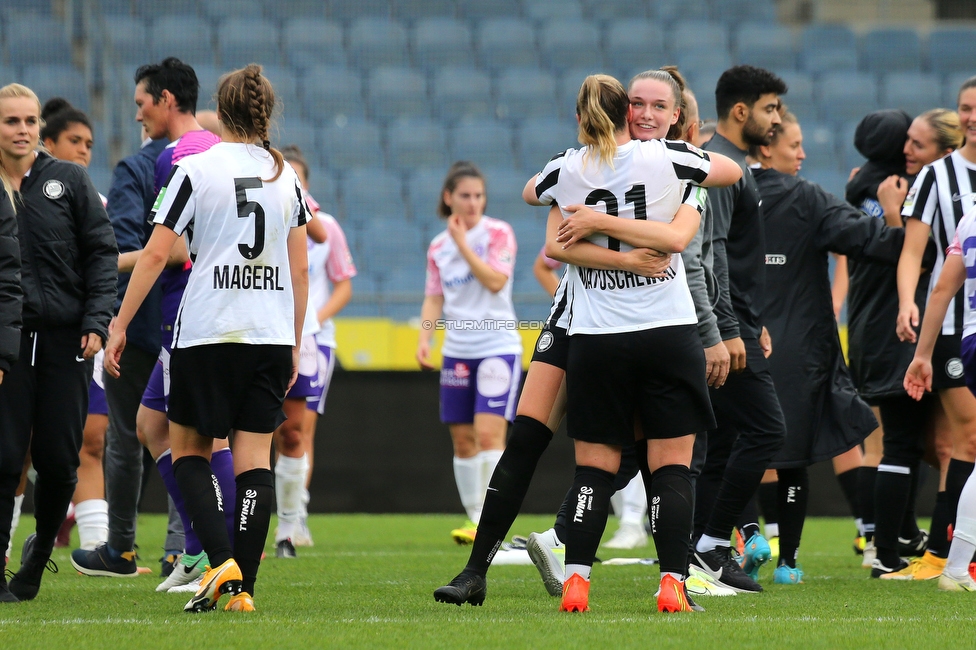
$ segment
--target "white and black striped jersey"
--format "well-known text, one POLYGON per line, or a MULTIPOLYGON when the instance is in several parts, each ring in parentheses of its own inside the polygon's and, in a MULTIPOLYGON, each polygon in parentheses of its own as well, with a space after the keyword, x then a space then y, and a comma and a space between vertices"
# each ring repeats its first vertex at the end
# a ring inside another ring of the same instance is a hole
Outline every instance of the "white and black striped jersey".
MULTIPOLYGON (((542 203, 563 206, 584 204, 618 217, 670 222, 682 202, 698 192, 696 185, 706 180, 711 163, 706 153, 685 142, 654 140, 644 142, 634 141, 618 146, 612 167, 602 164, 595 155, 586 156, 587 149, 570 149, 552 158, 537 178, 536 195, 542 203)), ((688 288, 681 257, 674 254, 666 278, 648 278, 624 271, 609 271, 569 265, 566 292, 566 310, 556 320, 566 323, 570 334, 599 334, 636 331, 658 327, 698 323, 695 308, 688 288)), ((588 241, 615 250, 632 250, 630 246, 605 235, 593 234, 588 241)))
POLYGON ((167 181, 159 193, 151 215, 152 221, 185 235, 193 264, 174 327, 174 349, 220 343, 295 345, 294 306, 287 242, 290 229, 305 224, 308 217, 298 177, 287 162, 281 176, 271 183, 275 164, 270 154, 258 145, 222 142, 199 154, 188 156, 174 166, 167 181))
MULTIPOLYGON (((954 239, 956 227, 964 214, 976 206, 976 164, 968 162, 958 150, 951 154, 924 167, 916 179, 905 200, 902 211, 902 217, 918 219, 930 227, 936 245, 937 257, 931 275, 928 291, 929 296, 935 286, 945 260, 945 252, 954 239)), ((942 335, 960 335, 963 330, 964 312, 963 295, 961 291, 951 300, 942 328, 942 335)))

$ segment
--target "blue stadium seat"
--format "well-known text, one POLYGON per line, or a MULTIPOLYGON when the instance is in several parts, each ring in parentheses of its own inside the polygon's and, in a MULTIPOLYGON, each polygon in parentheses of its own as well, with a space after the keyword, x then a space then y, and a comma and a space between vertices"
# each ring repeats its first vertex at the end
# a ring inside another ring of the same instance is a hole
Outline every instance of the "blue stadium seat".
POLYGON ((372 18, 389 18, 391 14, 391 3, 387 0, 329 0, 329 16, 335 20, 347 22, 367 17, 372 18))
POLYGON ((105 121, 96 121, 91 118, 94 133, 93 134, 94 138, 92 152, 91 162, 90 166, 97 168, 108 168, 110 163, 109 139, 112 135, 111 125, 105 121))
POLYGON ((470 67, 446 66, 436 72, 432 88, 432 101, 442 119, 453 121, 463 117, 482 117, 493 116, 494 110, 491 93, 491 82, 487 74, 470 67))
MULTIPOLYGON (((527 279, 532 278, 534 285, 538 287, 531 273, 531 266, 545 242, 545 223, 534 219, 517 219, 508 220, 514 231, 519 254, 517 258, 516 275, 520 275, 520 266, 524 269, 528 266, 528 272, 521 277, 527 279)), ((530 285, 528 289, 534 292, 530 285)), ((524 288, 519 288, 520 292, 524 288)))
POLYGON ((206 109, 215 110, 216 106, 215 97, 218 83, 220 78, 224 71, 211 63, 201 65, 194 65, 194 70, 199 82, 198 109, 202 110, 206 109))
POLYGON ((303 114, 301 102, 299 96, 299 84, 294 70, 288 67, 275 65, 264 65, 262 73, 273 86, 275 95, 275 111, 282 119, 289 120, 299 118, 303 114))
POLYGON ((343 31, 338 23, 320 18, 291 18, 284 23, 282 41, 285 57, 290 65, 301 68, 306 68, 315 65, 345 65, 346 59, 343 43, 343 31))
POLYGON ((365 69, 381 65, 403 65, 408 62, 407 49, 408 37, 406 29, 398 22, 383 18, 363 18, 353 22, 348 32, 348 52, 353 63, 365 69))
POLYGON ((944 74, 959 72, 973 71, 976 58, 976 28, 947 28, 935 28, 929 35, 928 58, 931 70, 937 73, 944 74))
POLYGON ((338 201, 337 182, 333 173, 325 169, 310 164, 308 172, 308 191, 319 204, 321 211, 330 214, 338 219, 343 218, 338 201))
POLYGON ((685 50, 677 53, 677 63, 680 70, 686 77, 715 80, 726 70, 732 66, 732 59, 727 49, 720 49, 702 48, 698 50, 685 50))
POLYGON ((543 59, 551 70, 556 72, 583 65, 595 65, 599 67, 602 63, 601 36, 599 28, 589 20, 560 18, 545 21, 540 27, 539 36, 539 47, 543 59))
POLYGON ((369 75, 367 92, 372 116, 384 121, 402 117, 416 117, 428 115, 429 109, 427 96, 426 77, 415 69, 396 66, 383 66, 372 70, 369 75))
POLYGON ((327 12, 327 3, 322 0, 271 0, 266 3, 265 12, 267 16, 280 22, 286 22, 290 19, 299 16, 304 20, 311 21, 325 19, 327 12))
POLYGON ((419 19, 413 29, 413 47, 414 59, 417 65, 427 68, 443 65, 468 65, 474 63, 472 34, 467 24, 457 19, 444 17, 419 19))
POLYGON ((861 49, 862 69, 878 74, 893 72, 913 72, 921 70, 922 58, 921 43, 918 33, 913 29, 882 28, 870 31, 863 37, 861 49))
POLYGON ((103 164, 96 164, 93 159, 93 164, 87 168, 88 175, 92 182, 98 192, 107 197, 112 181, 112 170, 103 164))
POLYGON ((126 64, 140 64, 145 62, 146 56, 146 45, 149 39, 145 21, 141 19, 123 15, 105 15, 101 32, 107 55, 111 61, 126 64))
POLYGON ((520 149, 521 168, 532 173, 538 173, 552 156, 569 148, 577 148, 581 146, 577 140, 577 129, 572 126, 569 120, 558 121, 550 118, 535 118, 524 121, 517 130, 517 142, 520 149))
POLYGON ((556 81, 552 75, 540 68, 510 68, 500 74, 497 84, 497 115, 503 119, 522 119, 530 116, 551 115, 556 113, 556 81))
POLYGON ((383 167, 383 151, 380 128, 377 124, 362 120, 350 120, 342 124, 329 124, 321 131, 321 141, 323 162, 331 169, 338 170, 361 167, 383 167))
POLYGON ((735 37, 738 63, 752 65, 769 69, 795 69, 796 59, 795 38, 792 31, 784 26, 750 22, 741 24, 736 31, 735 37))
POLYGON ((806 71, 814 74, 841 71, 854 71, 857 67, 857 57, 856 42, 854 34, 848 27, 836 25, 815 25, 804 29, 801 40, 800 63, 802 68, 806 71))
MULTIPOLYGON (((567 70, 561 75, 557 85, 557 97, 560 117, 575 118, 576 101, 582 84, 586 77, 592 74, 604 73, 608 71, 596 64, 589 67, 578 67, 567 70)), ((620 77, 619 80, 626 86, 630 77, 620 77)))
POLYGON ((422 120, 400 119, 388 128, 388 163, 390 168, 401 171, 406 171, 421 167, 446 168, 447 164, 446 155, 447 151, 446 134, 443 126, 430 120, 422 120))
POLYGON ((60 20, 46 16, 27 14, 21 14, 8 17, 5 21, 6 48, 9 56, 9 63, 16 66, 23 65, 67 65, 71 63, 72 54, 65 24, 60 20))
POLYGON ((191 15, 196 13, 198 5, 197 0, 133 0, 133 5, 135 10, 135 14, 146 18, 150 18, 154 19, 163 15, 191 15))
POLYGON ((841 173, 849 173, 853 168, 862 166, 866 162, 866 158, 857 150, 854 144, 854 138, 857 126, 862 118, 849 121, 842 126, 840 137, 840 146, 842 159, 841 164, 841 173))
POLYGON ((918 72, 894 72, 884 76, 881 88, 881 108, 902 108, 911 115, 916 116, 929 109, 935 107, 934 103, 941 94, 941 84, 938 78, 934 75, 918 72))
POLYGON ((21 76, 19 71, 15 67, 6 65, 0 64, 0 86, 15 82, 21 82, 21 76))
POLYGON ((645 18, 647 14, 647 3, 640 0, 585 0, 584 13, 597 20, 614 20, 618 19, 637 20, 645 18))
POLYGON ((42 104, 52 97, 59 96, 65 98, 76 107, 84 111, 89 111, 89 98, 84 73, 69 65, 30 65, 23 68, 22 83, 30 88, 36 93, 42 104))
POLYGON ((837 150, 836 141, 836 128, 831 125, 822 124, 812 120, 806 121, 801 119, 800 124, 803 137, 802 146, 806 155, 806 159, 803 163, 803 172, 814 169, 838 171, 840 164, 840 157, 837 150))
POLYGON ((207 21, 192 15, 166 15, 154 20, 150 32, 152 59, 158 61, 170 56, 175 56, 194 66, 214 63, 213 31, 207 21))
POLYGON ((365 104, 362 94, 362 82, 359 74, 340 66, 314 66, 303 77, 304 88, 305 114, 311 119, 317 121, 328 121, 338 116, 361 117, 365 114, 365 104))
MULTIPOLYGON (((382 281, 381 286, 384 292, 401 293, 413 292, 422 295, 424 288, 424 279, 426 268, 426 250, 427 244, 423 231, 401 217, 397 219, 387 219, 371 218, 364 221, 361 233, 361 241, 369 255, 375 260, 382 260, 382 265, 372 264, 373 269, 383 268, 390 270, 382 281)), ((413 309, 419 313, 420 299, 413 304, 413 309)))
POLYGON ((878 108, 878 94, 877 83, 874 76, 863 73, 847 72, 834 72, 823 75, 820 85, 819 107, 822 119, 834 122, 842 122, 861 119, 864 115, 878 108))
POLYGON ((229 18, 263 18, 263 4, 258 0, 199 0, 200 13, 213 23, 218 24, 229 18))
POLYGON ((406 213, 403 201, 402 182, 399 176, 382 168, 356 169, 346 172, 340 185, 342 198, 350 228, 358 230, 369 220, 386 218, 395 219, 403 219, 406 213))
POLYGON ((710 13, 707 0, 657 0, 649 5, 651 17, 664 23, 669 24, 677 20, 707 19, 710 13))
POLYGON ((223 20, 217 33, 220 62, 224 69, 236 69, 253 62, 265 65, 278 65, 281 61, 279 31, 275 24, 262 18, 235 18, 223 20))
POLYGON ((523 9, 526 17, 537 22, 543 27, 548 21, 567 19, 581 19, 583 14, 580 0, 523 0, 523 9))
POLYGON ((959 93, 963 83, 975 75, 974 71, 965 71, 951 74, 947 76, 943 89, 941 107, 949 108, 956 110, 958 106, 959 93))
POLYGON ((535 33, 530 23, 514 18, 495 18, 486 20, 479 26, 476 36, 481 62, 491 70, 513 66, 528 66, 537 64, 538 58, 535 47, 535 33))
POLYGON ((451 160, 471 160, 480 167, 503 167, 514 168, 515 164, 512 129, 504 123, 487 120, 462 120, 452 131, 451 144, 451 160))
POLYGON ((698 103, 700 120, 713 120, 717 118, 715 99, 715 91, 718 80, 726 68, 721 66, 713 68, 682 70, 686 75, 687 86, 695 93, 698 103))
POLYGON ((715 20, 732 25, 742 22, 763 23, 774 25, 777 20, 777 10, 773 0, 721 0, 721 2, 713 2, 712 15, 715 20))
POLYGON ((814 121, 818 119, 815 99, 814 84, 812 76, 806 73, 786 70, 774 69, 775 73, 782 78, 788 87, 788 91, 783 100, 789 108, 799 119, 801 124, 807 121, 814 121))
POLYGON ((272 132, 272 144, 279 149, 287 145, 299 145, 310 165, 320 165, 318 137, 317 130, 313 124, 298 119, 280 120, 277 126, 277 133, 272 132))
POLYGON ((671 56, 666 54, 664 30, 658 23, 637 19, 618 19, 609 23, 606 30, 605 51, 608 63, 618 70, 645 69, 659 67, 671 56))
MULTIPOLYGON (((433 224, 438 227, 443 227, 442 223, 436 220, 440 193, 446 173, 445 169, 437 169, 427 168, 418 170, 410 174, 407 183, 408 204, 410 208, 411 218, 415 224, 433 224)), ((452 155, 452 159, 457 160, 463 159, 475 160, 464 156, 452 155)), ((423 229, 427 232, 425 239, 429 240, 433 227, 423 229)))
POLYGON ((454 0, 396 0, 395 12, 397 18, 409 22, 418 21, 432 17, 444 17, 451 18, 456 15, 456 4, 454 0))
POLYGON ((481 169, 486 179, 489 201, 485 212, 489 215, 509 222, 522 221, 536 221, 547 213, 546 209, 527 205, 521 197, 522 190, 527 180, 541 169, 541 162, 539 169, 529 172, 514 170, 509 167, 488 167, 481 169))
POLYGON ((459 17, 471 20, 477 20, 493 18, 508 17, 518 15, 520 9, 518 0, 493 0, 489 2, 484 0, 457 0, 458 10, 459 17))
POLYGON ((831 169, 813 169, 807 170, 804 166, 799 175, 808 180, 819 185, 828 192, 839 198, 843 198, 845 195, 848 173, 838 171, 831 169))
POLYGON ((727 29, 723 24, 707 20, 683 20, 674 24, 670 31, 670 45, 673 50, 679 53, 700 50, 723 50, 727 52, 729 46, 727 29))

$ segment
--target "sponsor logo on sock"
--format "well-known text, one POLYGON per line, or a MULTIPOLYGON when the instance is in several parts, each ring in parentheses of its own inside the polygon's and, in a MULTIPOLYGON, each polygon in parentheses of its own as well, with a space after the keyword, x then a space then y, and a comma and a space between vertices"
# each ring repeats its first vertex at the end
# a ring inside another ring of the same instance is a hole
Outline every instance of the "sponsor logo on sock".
POLYGON ((657 532, 657 523, 660 516, 660 497, 658 496, 653 497, 649 513, 650 517, 651 531, 654 536, 657 532))
POLYGON ((223 503, 222 492, 218 480, 212 473, 211 477, 213 486, 215 491, 217 507, 220 512, 224 511, 223 507, 223 503))
POLYGON ((800 488, 792 486, 788 488, 787 503, 796 503, 796 494, 799 489, 800 488))
POLYGON ((241 511, 238 530, 239 532, 243 532, 247 530, 249 518, 254 512, 256 508, 257 502, 256 498, 258 493, 253 489, 247 489, 242 500, 241 511))
POLYGON ((575 510, 574 519, 574 523, 581 523, 584 511, 592 509, 592 498, 593 488, 586 486, 582 486, 577 497, 578 501, 575 510))

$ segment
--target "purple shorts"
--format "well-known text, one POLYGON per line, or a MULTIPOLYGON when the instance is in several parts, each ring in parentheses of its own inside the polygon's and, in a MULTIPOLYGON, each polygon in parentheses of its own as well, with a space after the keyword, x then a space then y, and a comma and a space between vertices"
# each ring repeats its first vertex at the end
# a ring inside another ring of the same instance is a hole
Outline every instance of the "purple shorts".
POLYGON ((305 399, 315 394, 317 390, 316 384, 318 376, 318 349, 313 335, 303 337, 300 353, 298 375, 295 383, 287 393, 286 399, 305 399))
POLYGON ((521 371, 520 354, 494 356, 483 359, 460 359, 444 357, 440 378, 440 418, 443 423, 452 424, 473 423, 475 413, 490 413, 502 416, 510 422, 514 416, 521 371))
POLYGON ((333 348, 323 345, 318 345, 318 375, 316 381, 312 384, 316 392, 307 398, 307 409, 316 412, 320 415, 324 413, 327 395, 334 369, 335 359, 335 352, 333 348))
POLYGON ((963 364, 964 377, 966 385, 973 394, 976 395, 976 335, 971 335, 962 339, 961 344, 961 360, 963 364))
POLYGON ((89 400, 88 415, 107 415, 108 412, 102 377, 104 352, 100 351, 94 356, 94 367, 92 380, 89 387, 89 400))
POLYGON ((141 404, 152 410, 164 413, 168 412, 170 385, 170 350, 165 346, 161 348, 159 356, 141 400, 141 404))

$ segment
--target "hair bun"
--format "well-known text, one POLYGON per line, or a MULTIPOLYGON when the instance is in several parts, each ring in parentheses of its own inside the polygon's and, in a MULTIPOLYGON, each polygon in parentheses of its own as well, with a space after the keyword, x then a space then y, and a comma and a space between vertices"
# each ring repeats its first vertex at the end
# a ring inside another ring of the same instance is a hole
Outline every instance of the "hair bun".
POLYGON ((53 97, 45 103, 41 111, 41 118, 45 120, 56 113, 66 110, 74 108, 69 101, 61 97, 53 97))

